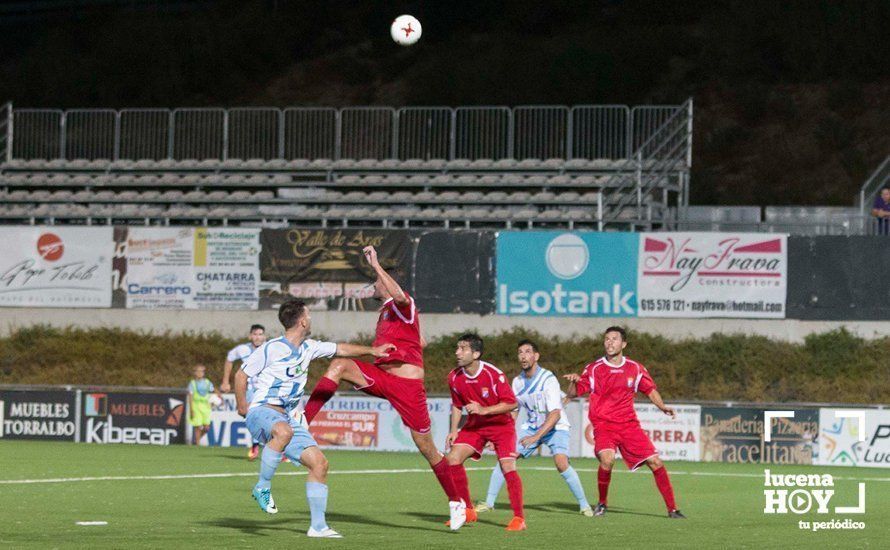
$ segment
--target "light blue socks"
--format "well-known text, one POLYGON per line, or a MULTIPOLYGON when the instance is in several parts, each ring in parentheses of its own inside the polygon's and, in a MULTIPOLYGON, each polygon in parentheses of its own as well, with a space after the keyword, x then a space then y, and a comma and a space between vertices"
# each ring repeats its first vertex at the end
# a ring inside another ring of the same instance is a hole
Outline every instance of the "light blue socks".
POLYGON ((582 510, 590 506, 586 498, 579 476, 572 466, 569 466, 568 469, 560 474, 568 485, 572 493, 578 502, 582 510))
POLYGON ((306 481, 306 493, 311 515, 311 527, 319 532, 327 527, 325 515, 328 495, 328 486, 322 483, 306 481))
POLYGON ((505 478, 501 469, 499 466, 495 466, 492 472, 486 499, 486 504, 490 507, 494 507, 497 497, 505 482, 505 478))
POLYGON ((271 486, 271 481, 280 462, 282 457, 282 453, 274 450, 268 446, 264 446, 261 455, 261 462, 259 479, 256 486, 259 489, 269 489, 271 486))

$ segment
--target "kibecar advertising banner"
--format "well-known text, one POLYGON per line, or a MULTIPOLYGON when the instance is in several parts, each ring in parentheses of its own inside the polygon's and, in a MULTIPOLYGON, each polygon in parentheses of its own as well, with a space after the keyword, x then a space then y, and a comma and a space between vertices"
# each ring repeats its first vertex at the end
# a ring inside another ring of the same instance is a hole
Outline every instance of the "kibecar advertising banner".
POLYGON ((76 391, 26 391, 0 390, 0 440, 7 439, 76 441, 77 428, 76 391))
POLYGON ((129 227, 124 243, 115 245, 126 259, 125 266, 115 266, 125 282, 120 286, 126 290, 126 307, 144 309, 256 309, 259 297, 259 230, 250 228, 177 228, 129 227))
POLYGON ((816 440, 819 428, 819 409, 793 409, 794 418, 776 418, 772 421, 771 441, 766 441, 764 435, 764 414, 766 410, 762 408, 738 408, 701 407, 701 460, 708 462, 796 464, 814 464, 819 450, 816 440))
POLYGON ((877 467, 890 468, 890 411, 873 409, 849 409, 821 408, 819 412, 819 447, 818 464, 831 465, 877 467))
POLYGON ((84 443, 118 443, 167 445, 185 442, 185 393, 148 393, 98 392, 83 391, 82 396, 81 421, 81 434, 80 441, 84 443))
POLYGON ((0 306, 43 307, 70 307, 103 308, 111 306, 112 231, 111 227, 25 226, 0 227, 0 306))
POLYGON ((749 318, 785 318, 787 275, 787 236, 783 234, 709 233, 641 233, 640 237, 637 286, 639 297, 639 317, 726 317, 749 318))
POLYGON ((263 229, 261 233, 262 253, 260 258, 261 286, 261 308, 274 308, 290 297, 302 298, 315 310, 373 311, 379 305, 372 300, 374 290, 370 284, 375 278, 375 274, 363 256, 363 248, 370 245, 376 248, 381 265, 407 289, 411 271, 412 240, 408 231, 375 229, 308 230, 304 229, 263 229))
POLYGON ((638 302, 636 292, 638 235, 627 233, 572 233, 521 231, 498 232, 496 245, 497 313, 504 315, 572 316, 585 317, 630 317, 636 315, 638 302))

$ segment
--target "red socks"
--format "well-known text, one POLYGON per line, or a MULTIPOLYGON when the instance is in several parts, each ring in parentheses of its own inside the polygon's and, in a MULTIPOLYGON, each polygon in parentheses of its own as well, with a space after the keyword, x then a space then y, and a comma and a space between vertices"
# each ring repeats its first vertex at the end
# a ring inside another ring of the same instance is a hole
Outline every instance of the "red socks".
POLYGON ((338 387, 338 383, 326 377, 320 378, 309 399, 304 409, 304 413, 307 423, 311 423, 314 418, 327 401, 334 395, 338 387))
MULTIPOLYGON (((431 467, 444 491, 447 496, 448 500, 456 502, 460 500, 461 498, 456 489, 452 474, 453 471, 444 458, 443 458, 435 465, 431 467)), ((466 480, 466 475, 464 472, 464 480, 466 480)))
POLYGON ((468 480, 465 468, 462 464, 450 465, 451 473, 451 477, 453 481, 455 490, 460 499, 469 507, 473 506, 469 489, 468 480))
POLYGON ((655 482, 664 500, 669 512, 676 510, 677 508, 674 497, 674 492, 665 466, 658 469, 653 471, 655 482))
POLYGON ((598 470, 598 478, 599 500, 600 504, 606 505, 608 490, 611 478, 611 470, 607 470, 600 466, 598 470))
POLYGON ((515 517, 524 518, 523 501, 523 493, 522 482, 516 470, 504 474, 508 491, 510 503, 515 517))

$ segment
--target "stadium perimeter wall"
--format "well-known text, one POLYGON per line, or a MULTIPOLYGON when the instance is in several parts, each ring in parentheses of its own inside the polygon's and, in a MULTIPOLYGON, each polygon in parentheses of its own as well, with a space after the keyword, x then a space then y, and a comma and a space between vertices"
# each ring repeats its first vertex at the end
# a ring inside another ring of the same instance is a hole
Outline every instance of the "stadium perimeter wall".
MULTIPOLYGON (((429 339, 473 329, 483 334, 500 333, 517 327, 533 330, 545 336, 568 337, 600 332, 609 325, 618 324, 631 329, 676 340, 705 337, 713 333, 755 335, 796 343, 802 342, 807 335, 823 333, 843 327, 856 336, 869 339, 890 336, 890 321, 805 321, 790 319, 730 319, 574 318, 425 313, 422 318, 424 335, 429 339)), ((176 311, 101 309, 0 308, 0 336, 7 336, 19 328, 40 325, 83 328, 115 328, 156 333, 170 332, 219 332, 223 337, 236 339, 245 337, 248 327, 254 323, 264 324, 273 334, 279 331, 277 312, 269 310, 247 311, 176 311)), ((313 316, 314 333, 336 340, 345 340, 372 333, 377 319, 377 312, 314 311, 313 316)))
MULTIPOLYGON (((890 412, 884 406, 834 406, 827 404, 696 402, 671 403, 678 415, 671 419, 650 404, 636 403, 637 414, 662 456, 669 460, 777 464, 805 464, 890 467, 890 412), (783 411, 771 421, 767 417, 768 411, 783 411), (858 437, 863 430, 866 435, 864 442, 858 437)), ((29 387, 0 385, 0 439, 54 440, 96 444, 119 443, 167 445, 184 443, 190 439, 185 421, 189 414, 183 390, 170 388, 70 387, 51 386, 29 387)), ((415 445, 394 408, 384 400, 354 394, 337 396, 323 408, 309 429, 322 447, 367 451, 413 451, 415 445)), ((251 441, 244 419, 236 411, 234 395, 226 394, 222 404, 212 412, 208 446, 245 446, 251 441)), ((569 455, 577 457, 593 457, 595 434, 587 418, 585 400, 575 399, 565 405, 571 423, 569 455)), ((428 401, 434 439, 441 445, 447 435, 451 399, 431 396, 428 401)))

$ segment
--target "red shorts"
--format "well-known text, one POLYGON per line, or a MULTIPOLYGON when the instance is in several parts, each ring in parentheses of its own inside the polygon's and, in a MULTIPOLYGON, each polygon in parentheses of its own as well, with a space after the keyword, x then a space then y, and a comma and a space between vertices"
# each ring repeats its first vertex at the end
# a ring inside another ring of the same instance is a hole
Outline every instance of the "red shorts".
POLYGON ((421 434, 430 432, 431 422, 427 405, 427 398, 423 380, 403 378, 389 373, 379 367, 369 363, 354 360, 368 382, 368 386, 354 388, 367 394, 387 400, 399 414, 404 424, 410 429, 421 434))
POLYGON ((488 442, 492 442, 498 459, 514 459, 518 457, 517 449, 515 425, 511 424, 502 424, 468 429, 464 428, 460 430, 453 444, 456 445, 460 444, 469 446, 475 451, 471 458, 477 461, 481 459, 483 448, 488 442))
POLYGON ((595 453, 597 457, 603 450, 618 450, 629 469, 634 470, 643 464, 647 459, 657 455, 658 453, 651 441, 638 422, 615 423, 607 422, 595 422, 593 426, 593 430, 595 453))

